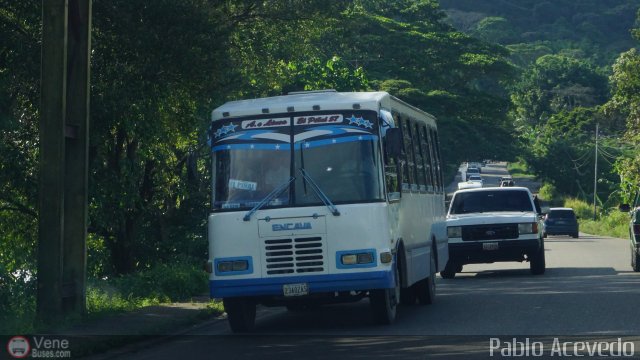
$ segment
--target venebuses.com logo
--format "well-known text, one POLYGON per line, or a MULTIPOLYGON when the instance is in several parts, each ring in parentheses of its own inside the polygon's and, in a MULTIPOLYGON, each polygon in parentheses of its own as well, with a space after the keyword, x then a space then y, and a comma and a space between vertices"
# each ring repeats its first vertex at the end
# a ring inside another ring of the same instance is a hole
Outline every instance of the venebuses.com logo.
POLYGON ((6 349, 9 355, 14 358, 20 359, 29 357, 34 358, 71 358, 69 339, 52 338, 48 338, 44 336, 34 336, 30 339, 24 336, 14 336, 7 341, 6 349))
POLYGON ((28 339, 22 336, 13 336, 8 342, 6 347, 9 354, 10 355, 15 358, 24 358, 28 356, 30 352, 31 348, 30 344, 28 339))

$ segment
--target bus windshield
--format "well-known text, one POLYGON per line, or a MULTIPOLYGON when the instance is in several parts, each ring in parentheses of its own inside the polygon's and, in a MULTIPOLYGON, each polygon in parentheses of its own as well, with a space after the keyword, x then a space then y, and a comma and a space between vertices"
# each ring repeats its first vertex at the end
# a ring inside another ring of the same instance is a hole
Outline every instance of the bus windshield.
POLYGON ((213 209, 251 209, 275 189, 284 184, 292 177, 296 178, 288 191, 284 191, 261 208, 320 205, 322 201, 301 174, 299 169, 304 168, 308 175, 334 204, 380 201, 384 201, 378 139, 377 113, 372 111, 359 111, 339 112, 333 111, 329 113, 297 114, 291 116, 251 117, 229 121, 219 121, 212 128, 212 143, 214 172, 213 181, 213 209))

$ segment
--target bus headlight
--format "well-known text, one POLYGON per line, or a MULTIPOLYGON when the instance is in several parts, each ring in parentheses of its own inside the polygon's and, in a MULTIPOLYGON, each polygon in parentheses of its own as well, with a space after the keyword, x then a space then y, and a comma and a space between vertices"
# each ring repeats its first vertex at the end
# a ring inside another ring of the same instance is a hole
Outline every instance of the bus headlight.
POLYGON ((462 230, 461 226, 454 226, 450 227, 447 227, 447 234, 448 238, 461 238, 462 236, 462 230))
POLYGON ((232 266, 232 271, 244 271, 248 269, 248 261, 244 260, 240 260, 236 261, 233 261, 232 266))
POLYGON ((216 275, 231 275, 252 273, 251 257, 243 257, 241 258, 229 258, 215 259, 215 271, 216 275))
POLYGON ((357 263, 360 264, 365 264, 372 263, 374 260, 373 254, 368 252, 367 253, 363 253, 357 254, 357 263))
POLYGON ((353 265, 357 263, 357 256, 354 254, 344 254, 346 255, 342 255, 342 264, 347 265, 353 265))
POLYGON ((376 259, 375 250, 371 249, 365 250, 357 250, 338 252, 337 256, 339 260, 339 265, 348 266, 356 266, 362 265, 375 266, 376 259))

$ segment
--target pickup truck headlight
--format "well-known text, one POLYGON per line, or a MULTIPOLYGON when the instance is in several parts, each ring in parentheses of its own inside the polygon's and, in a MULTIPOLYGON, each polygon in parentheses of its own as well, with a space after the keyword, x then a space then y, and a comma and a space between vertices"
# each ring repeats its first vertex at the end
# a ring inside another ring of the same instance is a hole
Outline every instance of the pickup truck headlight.
POLYGON ((447 234, 448 238, 461 238, 462 236, 462 230, 461 226, 454 226, 450 227, 447 227, 447 234))
POLYGON ((520 223, 519 222, 518 227, 519 234, 536 234, 538 231, 538 224, 536 223, 520 223))

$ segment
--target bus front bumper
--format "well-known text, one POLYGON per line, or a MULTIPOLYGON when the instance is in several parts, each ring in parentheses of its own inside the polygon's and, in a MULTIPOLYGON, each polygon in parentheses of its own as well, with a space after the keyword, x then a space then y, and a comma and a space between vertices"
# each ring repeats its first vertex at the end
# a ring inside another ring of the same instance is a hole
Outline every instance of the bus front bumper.
POLYGON ((253 296, 283 296, 283 285, 306 283, 308 286, 309 294, 313 294, 346 291, 360 291, 365 290, 393 288, 395 283, 394 276, 392 271, 376 271, 370 272, 320 275, 298 276, 228 280, 210 280, 210 294, 211 298, 219 298, 253 296))

